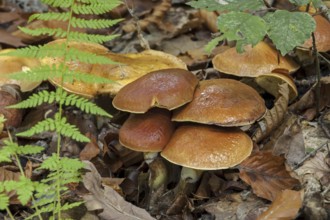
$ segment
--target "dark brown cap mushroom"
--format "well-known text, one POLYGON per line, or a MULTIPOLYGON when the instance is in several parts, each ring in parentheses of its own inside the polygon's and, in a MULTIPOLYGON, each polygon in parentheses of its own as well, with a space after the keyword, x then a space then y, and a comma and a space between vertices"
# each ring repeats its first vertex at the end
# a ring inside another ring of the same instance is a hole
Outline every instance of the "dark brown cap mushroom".
POLYGON ((170 111, 163 109, 157 109, 155 108, 150 110, 144 114, 131 114, 125 122, 119 131, 119 140, 122 145, 132 150, 142 152, 158 152, 162 150, 168 142, 174 130, 174 127, 170 117, 170 111))
POLYGON ((252 48, 251 46, 245 47, 245 52, 241 53, 237 52, 236 48, 231 48, 223 52, 218 54, 213 58, 212 62, 215 69, 223 73, 243 77, 256 77, 263 74, 266 74, 277 68, 281 68, 288 69, 290 73, 294 72, 300 67, 295 62, 288 57, 284 57, 277 53, 277 51, 265 42, 261 42, 252 48))
POLYGON ((231 128, 220 128, 215 126, 203 125, 182 125, 174 133, 170 141, 160 155, 171 162, 186 167, 201 170, 209 170, 224 169, 235 166, 240 163, 250 155, 252 151, 253 145, 252 141, 249 136, 239 129, 231 128))
POLYGON ((123 87, 118 93, 113 100, 113 106, 120 110, 135 113, 144 113, 153 107, 164 108, 170 110, 177 108, 191 101, 193 97, 194 90, 198 83, 197 77, 187 70, 179 69, 163 69, 165 70, 154 71, 147 74, 123 87))
POLYGON ((242 126, 251 124, 263 116, 266 110, 264 101, 256 91, 251 87, 236 80, 228 79, 213 79, 209 80, 201 81, 195 92, 192 102, 174 112, 173 121, 187 121, 205 124, 213 124, 221 126, 242 126))

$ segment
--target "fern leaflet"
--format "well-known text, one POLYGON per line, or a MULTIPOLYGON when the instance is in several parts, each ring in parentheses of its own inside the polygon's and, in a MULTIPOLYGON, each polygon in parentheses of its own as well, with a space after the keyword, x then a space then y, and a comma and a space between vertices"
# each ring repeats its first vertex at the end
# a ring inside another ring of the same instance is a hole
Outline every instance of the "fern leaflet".
POLYGON ((123 20, 124 19, 116 19, 112 20, 102 19, 93 19, 89 20, 77 18, 72 18, 71 23, 71 24, 73 27, 86 28, 92 28, 96 29, 107 28, 112 26, 123 20))
POLYGON ((72 39, 70 40, 81 41, 88 42, 99 43, 103 43, 112 40, 120 35, 111 35, 105 36, 107 35, 89 34, 84 33, 76 32, 73 31, 69 33, 68 38, 72 39))
POLYGON ((103 14, 113 9, 119 5, 121 1, 117 0, 112 0, 114 1, 103 3, 91 3, 88 5, 80 4, 76 4, 72 6, 72 9, 74 13, 79 14, 94 14, 96 15, 103 14))
POLYGON ((80 142, 90 142, 90 139, 80 133, 77 127, 68 123, 67 123, 65 117, 60 120, 56 120, 59 116, 59 114, 55 114, 55 120, 50 118, 49 118, 38 123, 28 130, 23 132, 18 133, 17 136, 25 136, 29 137, 39 133, 41 133, 45 131, 55 131, 59 134, 64 135, 62 136, 68 137, 80 142))
POLYGON ((65 31, 60 28, 45 28, 31 29, 23 27, 19 27, 19 29, 25 33, 30 35, 33 36, 38 36, 45 35, 52 36, 60 38, 62 38, 66 37, 66 31, 65 31))
POLYGON ((55 12, 50 12, 46 13, 42 13, 42 14, 37 13, 30 16, 28 22, 30 22, 34 20, 45 20, 43 21, 55 20, 66 21, 70 19, 70 13, 68 12, 61 12, 63 13, 55 12))

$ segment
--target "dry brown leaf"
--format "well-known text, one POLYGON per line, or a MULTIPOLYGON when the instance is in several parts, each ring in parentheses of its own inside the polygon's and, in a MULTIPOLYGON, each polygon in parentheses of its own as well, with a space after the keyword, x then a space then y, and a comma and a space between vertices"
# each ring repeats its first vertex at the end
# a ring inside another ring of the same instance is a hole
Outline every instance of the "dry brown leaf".
POLYGON ((302 197, 303 191, 284 190, 279 194, 268 209, 268 210, 263 213, 259 216, 257 220, 289 220, 293 219, 297 216, 298 212, 302 205, 303 200, 302 197))
POLYGON ((283 133, 276 141, 273 148, 273 154, 276 155, 280 155, 284 154, 287 160, 286 162, 291 166, 292 166, 300 162, 304 158, 305 154, 305 150, 304 137, 302 131, 301 125, 300 125, 297 120, 295 123, 289 126, 285 129, 283 133))
POLYGON ((215 11, 200 10, 199 13, 200 18, 202 19, 209 30, 214 33, 218 32, 217 18, 219 15, 220 14, 215 11))
POLYGON ((91 141, 85 145, 85 146, 81 152, 80 151, 79 158, 82 160, 90 160, 95 157, 100 153, 100 149, 97 143, 97 140, 95 136, 94 136, 89 133, 87 133, 86 137, 90 138, 91 141))
POLYGON ((0 167, 0 182, 12 180, 18 181, 20 176, 21 176, 20 172, 15 172, 4 169, 6 168, 0 167))
POLYGON ((17 37, 6 31, 2 29, 0 29, 0 43, 1 43, 15 47, 22 47, 27 45, 23 43, 22 42, 20 37, 17 37))
POLYGON ((276 197, 278 193, 285 189, 290 189, 295 186, 299 184, 299 181, 291 177, 285 168, 284 159, 283 157, 277 156, 272 155, 272 153, 268 151, 262 151, 254 154, 248 158, 239 165, 240 173, 240 178, 250 185, 257 196, 273 201, 276 197))
POLYGON ((84 161, 86 168, 92 172, 87 172, 83 177, 83 182, 86 188, 91 194, 83 196, 88 211, 99 211, 98 216, 103 219, 112 220, 122 219, 139 220, 155 220, 148 212, 141 208, 137 207, 130 203, 125 201, 117 192, 110 187, 101 184, 101 177, 96 169, 93 164, 88 161, 84 161))
POLYGON ((0 24, 8 23, 21 18, 19 14, 17 12, 13 11, 9 12, 1 12, 0 15, 0 24))
POLYGON ((290 93, 289 89, 288 84, 284 83, 285 84, 279 85, 279 96, 274 104, 274 106, 271 110, 267 111, 264 117, 261 121, 258 122, 259 126, 252 138, 255 142, 259 142, 265 138, 266 137, 270 135, 270 133, 280 125, 287 111, 289 100, 289 93, 290 93))

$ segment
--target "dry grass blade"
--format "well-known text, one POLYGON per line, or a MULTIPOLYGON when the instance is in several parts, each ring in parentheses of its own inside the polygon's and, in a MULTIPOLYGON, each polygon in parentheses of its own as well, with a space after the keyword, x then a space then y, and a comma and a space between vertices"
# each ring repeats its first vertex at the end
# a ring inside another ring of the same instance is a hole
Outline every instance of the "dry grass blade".
POLYGON ((283 157, 277 156, 272 155, 272 153, 268 151, 261 151, 263 152, 258 152, 251 156, 241 163, 239 167, 240 171, 240 178, 250 185, 257 196, 264 198, 268 200, 273 201, 276 197, 282 190, 286 189, 290 189, 299 184, 299 181, 291 177, 285 168, 284 159, 283 157))
POLYGON ((279 96, 276 101, 273 108, 271 110, 267 111, 264 117, 261 121, 258 122, 259 126, 252 138, 255 142, 259 142, 265 138, 265 137, 269 136, 271 132, 279 126, 284 118, 287 111, 289 100, 289 89, 288 84, 284 83, 284 84, 279 85, 279 96))

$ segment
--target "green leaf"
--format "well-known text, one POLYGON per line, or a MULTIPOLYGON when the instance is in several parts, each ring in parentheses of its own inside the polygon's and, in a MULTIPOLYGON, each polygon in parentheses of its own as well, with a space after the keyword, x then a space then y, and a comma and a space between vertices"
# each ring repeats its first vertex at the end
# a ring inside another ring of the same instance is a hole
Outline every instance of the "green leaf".
POLYGON ((226 0, 221 2, 226 2, 226 4, 222 4, 217 0, 195 0, 197 1, 192 1, 188 3, 187 4, 195 8, 199 8, 208 10, 213 11, 253 11, 258 10, 265 6, 263 2, 263 0, 226 0))
POLYGON ((311 0, 289 0, 292 4, 300 6, 305 5, 306 5, 311 2, 309 1, 311 0))
POLYGON ((309 37, 310 39, 311 34, 315 29, 316 25, 314 20, 308 13, 302 12, 290 12, 281 10, 275 11, 277 12, 267 14, 264 18, 267 21, 270 28, 268 32, 268 35, 282 55, 286 54, 297 46, 302 45, 309 37))
POLYGON ((0 210, 6 210, 4 209, 8 208, 9 204, 9 197, 4 193, 0 193, 0 210))
POLYGON ((218 43, 224 39, 224 37, 223 36, 219 36, 213 39, 209 42, 208 43, 205 47, 205 51, 209 54, 211 53, 213 49, 217 46, 218 43))
POLYGON ((250 44, 253 46, 255 45, 263 39, 267 32, 268 27, 265 21, 259 17, 247 13, 241 12, 231 12, 229 13, 220 15, 218 18, 218 25, 219 29, 223 34, 224 38, 230 41, 236 41, 236 47, 239 52, 243 52, 243 47, 250 44))

